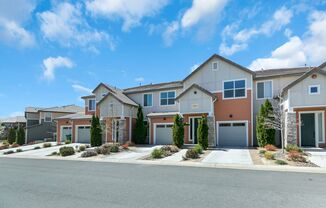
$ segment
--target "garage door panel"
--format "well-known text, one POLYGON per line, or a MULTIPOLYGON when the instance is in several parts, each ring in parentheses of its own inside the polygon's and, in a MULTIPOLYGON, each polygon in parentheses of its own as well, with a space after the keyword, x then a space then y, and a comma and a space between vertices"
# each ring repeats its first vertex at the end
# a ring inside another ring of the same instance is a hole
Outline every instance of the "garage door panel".
POLYGON ((220 123, 218 126, 218 140, 219 138, 218 144, 221 146, 232 146, 243 147, 247 146, 247 124, 244 122, 237 122, 233 123, 220 123))
POLYGON ((90 143, 90 127, 88 126, 79 126, 77 130, 77 142, 80 143, 90 143))
POLYGON ((172 125, 170 124, 159 124, 157 125, 156 126, 156 130, 155 134, 156 139, 155 144, 165 145, 166 144, 172 144, 172 125))

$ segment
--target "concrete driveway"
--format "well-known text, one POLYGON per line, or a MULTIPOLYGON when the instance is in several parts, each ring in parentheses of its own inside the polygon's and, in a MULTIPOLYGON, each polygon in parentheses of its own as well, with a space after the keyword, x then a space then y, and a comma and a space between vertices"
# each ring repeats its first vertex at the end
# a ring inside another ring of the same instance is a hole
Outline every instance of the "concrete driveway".
POLYGON ((242 149, 224 148, 220 148, 222 149, 211 150, 213 151, 202 160, 203 163, 207 163, 226 164, 232 164, 249 165, 253 165, 253 162, 251 158, 250 153, 248 149, 242 149))
POLYGON ((32 150, 36 147, 38 146, 42 148, 43 146, 44 143, 50 143, 51 143, 52 146, 55 146, 56 144, 56 142, 46 142, 42 143, 41 143, 30 145, 26 145, 14 148, 10 148, 2 150, 0 150, 0 154, 4 154, 3 153, 8 151, 11 150, 16 151, 18 149, 22 149, 23 151, 27 151, 32 150))
POLYGON ((320 150, 312 151, 306 150, 306 151, 310 156, 309 155, 309 160, 313 163, 321 167, 326 167, 326 150, 320 150))

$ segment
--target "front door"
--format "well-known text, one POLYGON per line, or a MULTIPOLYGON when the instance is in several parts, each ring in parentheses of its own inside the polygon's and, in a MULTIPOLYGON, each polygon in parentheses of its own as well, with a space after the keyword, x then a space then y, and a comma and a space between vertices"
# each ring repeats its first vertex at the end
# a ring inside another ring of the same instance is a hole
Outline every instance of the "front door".
POLYGON ((197 132, 199 123, 199 119, 200 121, 201 117, 191 117, 190 120, 190 141, 193 141, 194 144, 197 144, 198 143, 197 132))
POLYGON ((306 146, 315 147, 316 145, 316 135, 315 128, 316 130, 315 123, 315 114, 313 113, 303 113, 305 114, 301 114, 301 146, 306 146))

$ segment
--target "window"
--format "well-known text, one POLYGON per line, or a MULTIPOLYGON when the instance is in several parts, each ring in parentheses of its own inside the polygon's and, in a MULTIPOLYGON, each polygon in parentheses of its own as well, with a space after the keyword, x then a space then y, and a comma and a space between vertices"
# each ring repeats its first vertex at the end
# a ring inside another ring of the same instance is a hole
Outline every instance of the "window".
POLYGON ((165 106, 170 105, 174 105, 175 103, 175 91, 169 91, 167 92, 161 92, 160 95, 160 105, 165 106))
POLYGON ((219 68, 219 62, 213 62, 212 65, 212 69, 213 71, 217 71, 219 68))
POLYGON ((257 82, 257 99, 268 99, 272 98, 272 81, 265 81, 261 82, 257 82))
POLYGON ((153 103, 152 102, 153 95, 151 94, 144 94, 143 101, 143 106, 146 107, 151 107, 153 103))
POLYGON ((311 85, 313 86, 309 86, 309 93, 310 95, 319 94, 320 92, 319 93, 320 89, 320 86, 318 85, 311 85))
POLYGON ((45 112, 44 115, 44 122, 52 122, 52 113, 48 112, 45 112))
POLYGON ((95 111, 95 107, 96 103, 95 105, 95 99, 90 99, 88 102, 88 110, 91 111, 95 111))
POLYGON ((245 87, 246 85, 245 80, 236 80, 234 81, 226 81, 225 80, 223 88, 224 86, 223 98, 229 99, 234 98, 241 98, 246 97, 245 87))

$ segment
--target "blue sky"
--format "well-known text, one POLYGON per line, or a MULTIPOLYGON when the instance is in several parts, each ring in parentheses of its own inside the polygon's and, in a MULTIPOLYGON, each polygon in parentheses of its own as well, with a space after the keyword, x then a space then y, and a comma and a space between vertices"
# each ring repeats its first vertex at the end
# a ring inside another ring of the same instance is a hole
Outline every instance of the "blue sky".
POLYGON ((83 105, 80 96, 87 95, 100 81, 123 88, 144 84, 178 80, 182 79, 213 53, 217 53, 253 70, 265 68, 291 67, 308 65, 317 66, 326 60, 326 5, 324 0, 261 1, 255 0, 240 1, 232 0, 106 0, 64 1, 54 0, 50 1, 40 0, 2 0, 0 4, 0 99, 1 103, 0 117, 4 117, 22 114, 26 106, 34 106, 47 107, 70 104, 83 105))

